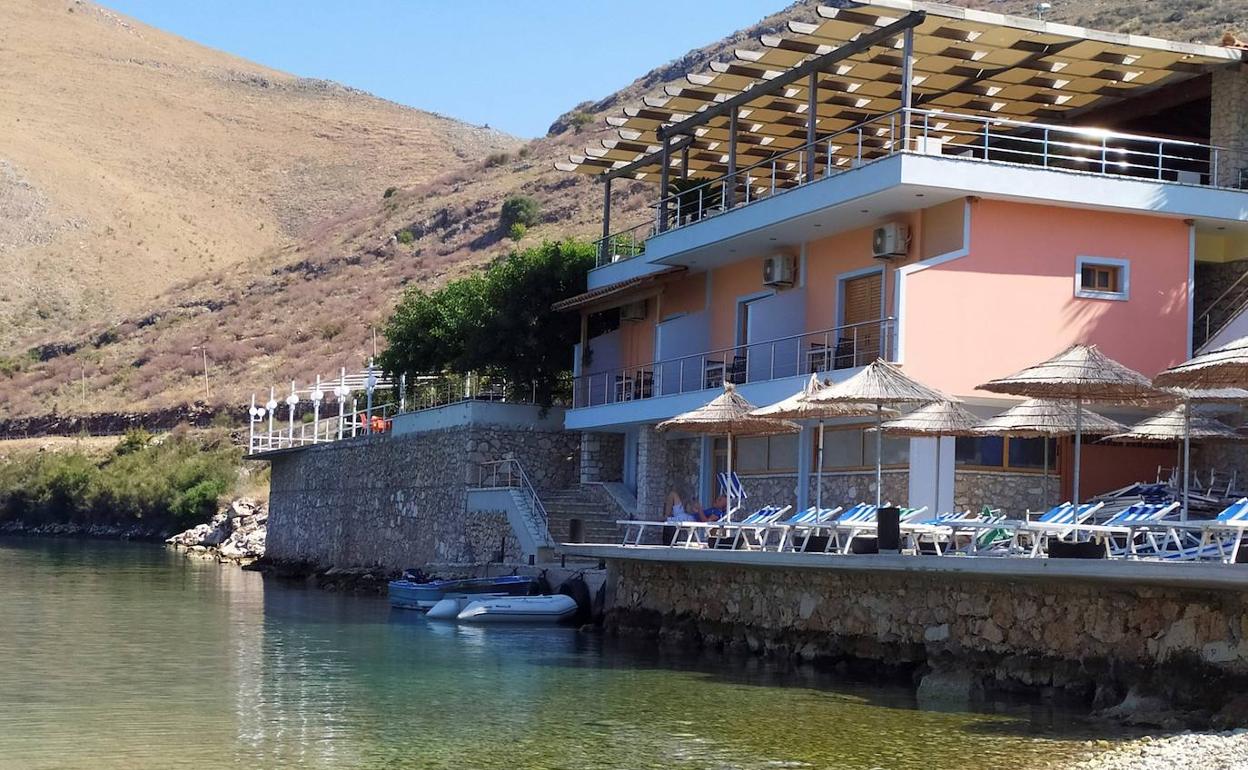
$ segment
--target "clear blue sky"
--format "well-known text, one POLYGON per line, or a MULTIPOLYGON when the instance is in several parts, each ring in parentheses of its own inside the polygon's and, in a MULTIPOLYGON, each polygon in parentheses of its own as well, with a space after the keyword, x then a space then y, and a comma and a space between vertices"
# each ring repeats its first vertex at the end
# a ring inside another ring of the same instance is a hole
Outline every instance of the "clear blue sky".
POLYGON ((653 68, 748 25, 788 5, 787 0, 427 0, 101 0, 108 7, 184 37, 295 75, 331 79, 394 101, 500 129, 522 137, 542 136, 553 119, 583 100, 602 98, 653 68))

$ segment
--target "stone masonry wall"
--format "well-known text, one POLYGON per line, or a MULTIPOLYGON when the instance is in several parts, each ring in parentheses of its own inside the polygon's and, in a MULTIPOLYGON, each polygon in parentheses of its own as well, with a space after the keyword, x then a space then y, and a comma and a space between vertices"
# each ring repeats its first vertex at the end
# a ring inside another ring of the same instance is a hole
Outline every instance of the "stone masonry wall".
POLYGON ((1010 517, 1021 518, 1026 511, 1044 510, 1061 502, 1058 498, 1060 494, 1060 478, 1055 472, 1051 473, 1046 484, 1043 474, 957 470, 955 474, 954 495, 954 509, 977 512, 985 506, 1000 510, 1010 517))
MULTIPOLYGON (((277 561, 311 562, 319 566, 376 566, 399 568, 435 563, 477 563, 492 558, 510 528, 500 525, 499 514, 469 514, 466 510, 466 491, 475 478, 477 464, 510 456, 518 458, 538 491, 567 488, 579 480, 579 433, 460 427, 415 434, 371 436, 316 446, 272 459, 267 558, 277 561)), ((508 547, 515 549, 514 534, 508 547)))
POLYGON ((670 490, 668 445, 663 436, 654 430, 652 426, 643 426, 639 429, 638 444, 637 485, 637 519, 656 520, 661 519, 666 497, 670 490))
POLYGON ((1248 168, 1248 73, 1243 66, 1215 69, 1212 75, 1211 116, 1211 145, 1225 148, 1218 160, 1218 182, 1224 186, 1230 186, 1237 183, 1240 168, 1248 168))
POLYGON ((584 432, 581 436, 580 482, 584 484, 602 482, 617 482, 622 480, 624 460, 624 435, 620 433, 600 432, 584 432))
POLYGON ((658 636, 684 646, 737 647, 760 653, 815 659, 858 659, 922 670, 955 667, 983 687, 1067 689, 1101 705, 1117 703, 1132 686, 1159 691, 1171 698, 1216 708, 1208 699, 1234 697, 1248 672, 1248 592, 1135 586, 1088 581, 988 578, 933 572, 916 575, 795 568, 611 560, 607 627, 617 634, 658 636), (1221 677, 1216 688, 1206 686, 1210 675, 1221 677))

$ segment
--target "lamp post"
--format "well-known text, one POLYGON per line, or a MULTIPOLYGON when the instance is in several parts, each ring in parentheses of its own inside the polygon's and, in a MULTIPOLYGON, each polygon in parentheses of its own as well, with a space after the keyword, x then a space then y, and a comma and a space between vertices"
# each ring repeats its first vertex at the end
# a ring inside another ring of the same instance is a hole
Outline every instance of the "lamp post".
POLYGON ((313 443, 317 443, 319 439, 319 410, 325 394, 321 387, 320 375, 317 375, 315 387, 311 394, 311 399, 313 403, 314 417, 314 422, 313 443))
POLYGON ((338 404, 338 439, 342 440, 344 429, 344 414, 346 398, 350 392, 346 385, 345 376, 345 366, 340 371, 340 384, 335 387, 334 391, 338 404))
POLYGON ((276 411, 278 407, 278 402, 275 397, 275 387, 271 386, 270 391, 270 397, 265 406, 268 412, 268 434, 267 441, 271 449, 275 428, 274 424, 276 411))
POLYGON ((368 374, 366 382, 366 408, 368 425, 366 433, 372 434, 372 423, 373 393, 377 383, 377 378, 374 369, 373 359, 370 357, 368 368, 368 374))
POLYGON ((293 430, 295 409, 299 401, 295 386, 295 381, 291 380, 290 393, 284 401, 288 407, 288 437, 289 445, 293 447, 293 430))

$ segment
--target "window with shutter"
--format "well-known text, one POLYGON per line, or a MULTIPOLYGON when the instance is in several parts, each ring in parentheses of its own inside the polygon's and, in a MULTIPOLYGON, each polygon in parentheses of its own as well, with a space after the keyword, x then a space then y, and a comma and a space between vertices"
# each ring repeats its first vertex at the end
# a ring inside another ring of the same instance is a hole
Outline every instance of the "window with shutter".
POLYGON ((864 366, 881 356, 881 336, 878 321, 883 317, 882 298, 882 272, 875 272, 870 274, 843 280, 841 293, 843 304, 841 315, 842 328, 838 336, 835 364, 837 369, 864 366))

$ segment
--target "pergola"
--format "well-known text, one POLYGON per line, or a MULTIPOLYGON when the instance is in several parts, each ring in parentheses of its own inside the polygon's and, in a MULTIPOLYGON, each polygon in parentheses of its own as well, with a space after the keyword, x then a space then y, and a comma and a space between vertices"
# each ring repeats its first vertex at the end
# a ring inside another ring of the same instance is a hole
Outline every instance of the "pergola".
MULTIPOLYGON (((555 165, 562 170, 597 175, 606 185, 603 237, 610 235, 610 181, 619 178, 659 181, 664 208, 670 175, 696 179, 729 179, 724 192, 729 209, 737 192, 737 170, 786 152, 805 157, 804 169, 814 169, 817 154, 826 152, 829 162, 842 167, 853 161, 846 147, 819 141, 872 119, 902 111, 898 135, 879 140, 881 150, 909 139, 909 110, 922 110, 931 129, 950 132, 947 141, 955 145, 976 135, 959 116, 975 116, 1027 123, 1066 123, 1079 114, 1196 77, 1217 66, 1241 61, 1239 49, 1167 41, 911 0, 867 0, 852 8, 818 7, 818 23, 788 22, 788 34, 761 36, 762 50, 737 50, 733 61, 711 63, 709 72, 687 75, 687 85, 674 85, 607 120, 619 135, 555 165)), ((780 183, 800 183, 805 178, 800 165, 782 170, 780 183)), ((658 224, 662 230, 668 218, 661 209, 658 224)))

